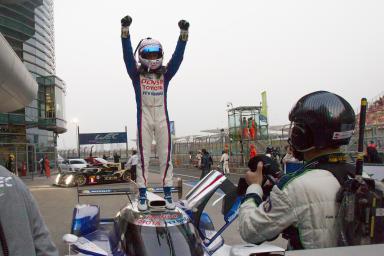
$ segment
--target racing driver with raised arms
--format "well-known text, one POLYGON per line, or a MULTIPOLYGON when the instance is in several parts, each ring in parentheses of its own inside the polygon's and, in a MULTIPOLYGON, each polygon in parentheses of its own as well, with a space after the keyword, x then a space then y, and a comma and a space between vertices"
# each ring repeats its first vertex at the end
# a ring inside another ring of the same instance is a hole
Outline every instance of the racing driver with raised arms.
POLYGON ((137 114, 137 146, 139 154, 139 162, 137 166, 137 183, 139 187, 139 200, 138 209, 142 211, 147 210, 147 205, 146 188, 147 184, 149 163, 153 138, 155 138, 160 165, 160 173, 164 189, 164 197, 167 209, 174 209, 175 205, 172 200, 171 192, 173 172, 173 167, 171 157, 171 140, 169 118, 167 108, 167 96, 168 86, 170 81, 176 73, 181 64, 188 37, 188 33, 189 23, 183 19, 179 21, 180 34, 175 51, 172 57, 166 66, 162 66, 163 60, 163 49, 161 44, 157 40, 150 38, 141 39, 134 53, 131 44, 129 29, 133 19, 129 16, 125 16, 121 21, 122 28, 121 33, 124 59, 128 73, 132 81, 136 96, 137 114), (135 57, 137 51, 139 63, 137 63, 135 57))

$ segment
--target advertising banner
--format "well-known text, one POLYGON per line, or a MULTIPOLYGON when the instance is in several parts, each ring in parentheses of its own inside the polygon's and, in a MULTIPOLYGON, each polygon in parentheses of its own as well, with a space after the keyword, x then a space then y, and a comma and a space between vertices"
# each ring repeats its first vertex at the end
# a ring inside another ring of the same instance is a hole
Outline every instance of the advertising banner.
POLYGON ((261 93, 262 99, 262 105, 261 114, 267 118, 268 116, 268 110, 267 99, 267 95, 266 91, 264 91, 261 93))
POLYGON ((127 143, 127 133, 125 132, 111 132, 109 133, 95 133, 79 134, 79 143, 80 145, 93 144, 104 144, 123 143, 127 143))
POLYGON ((175 122, 174 121, 170 121, 170 131, 171 135, 175 135, 175 122))
POLYGON ((267 122, 267 117, 261 114, 259 116, 260 125, 264 125, 267 124, 268 120, 267 122))

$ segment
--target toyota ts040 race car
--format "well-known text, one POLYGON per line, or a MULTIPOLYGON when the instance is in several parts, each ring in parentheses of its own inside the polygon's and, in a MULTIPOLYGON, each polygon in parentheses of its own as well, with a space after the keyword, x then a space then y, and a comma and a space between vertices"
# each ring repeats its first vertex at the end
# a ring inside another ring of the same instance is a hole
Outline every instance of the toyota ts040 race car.
MULTIPOLYGON (((258 252, 272 252, 279 253, 273 255, 283 255, 284 250, 278 247, 270 245, 252 245, 252 244, 232 246, 225 245, 221 233, 236 219, 241 197, 237 197, 228 204, 228 200, 224 199, 222 212, 224 216, 225 225, 216 231, 209 215, 203 210, 209 199, 219 188, 228 195, 236 195, 236 188, 224 175, 217 171, 212 171, 205 177, 187 194, 186 199, 178 202, 177 207, 173 210, 166 209, 164 199, 156 194, 164 192, 162 188, 148 188, 148 210, 143 212, 137 209, 137 199, 132 200, 136 192, 128 188, 118 189, 92 189, 78 190, 78 197, 87 196, 123 195, 128 196, 128 204, 116 214, 116 218, 100 218, 100 209, 99 205, 77 204, 74 209, 71 229, 71 233, 64 235, 63 239, 69 246, 69 255, 128 256, 150 256, 155 255, 168 256, 206 256, 211 255, 218 256, 253 255, 258 252)), ((178 192, 180 199, 182 191, 182 183, 179 179, 178 186, 172 188, 172 192, 178 192)))
POLYGON ((68 187, 73 186, 79 186, 97 184, 119 182, 127 182, 131 181, 130 176, 130 171, 122 169, 115 165, 110 165, 106 166, 104 165, 100 166, 88 167, 83 168, 78 171, 75 171, 58 174, 55 180, 55 185, 68 187))

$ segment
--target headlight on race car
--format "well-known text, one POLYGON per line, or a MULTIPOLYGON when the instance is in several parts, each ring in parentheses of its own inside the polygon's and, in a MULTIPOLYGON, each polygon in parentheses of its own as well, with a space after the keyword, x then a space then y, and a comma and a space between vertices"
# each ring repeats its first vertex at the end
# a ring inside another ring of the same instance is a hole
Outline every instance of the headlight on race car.
POLYGON ((73 175, 69 175, 67 178, 66 176, 65 183, 67 185, 71 184, 74 178, 74 176, 73 175))
POLYGON ((61 174, 58 174, 55 180, 55 184, 59 184, 60 178, 61 178, 61 174))

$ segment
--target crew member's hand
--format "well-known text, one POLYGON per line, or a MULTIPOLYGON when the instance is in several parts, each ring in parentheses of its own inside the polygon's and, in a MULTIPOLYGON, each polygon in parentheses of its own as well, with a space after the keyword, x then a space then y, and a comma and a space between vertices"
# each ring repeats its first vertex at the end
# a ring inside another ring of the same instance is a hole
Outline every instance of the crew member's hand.
POLYGON ((254 184, 258 184, 261 186, 262 186, 263 178, 263 163, 260 161, 257 166, 257 170, 255 172, 249 171, 246 172, 245 177, 246 181, 248 185, 254 184))
POLYGON ((132 22, 132 18, 128 15, 126 16, 125 17, 121 19, 121 25, 124 27, 128 27, 130 26, 132 22))
POLYGON ((132 22, 132 18, 128 15, 126 16, 125 17, 121 19, 121 37, 123 38, 127 38, 129 35, 129 26, 130 26, 132 22))
POLYGON ((185 20, 180 20, 178 23, 178 25, 180 29, 180 40, 185 41, 189 40, 188 39, 188 36, 189 22, 188 22, 185 20))
POLYGON ((178 23, 178 25, 180 29, 181 30, 188 31, 189 27, 189 22, 185 20, 180 20, 178 23))

